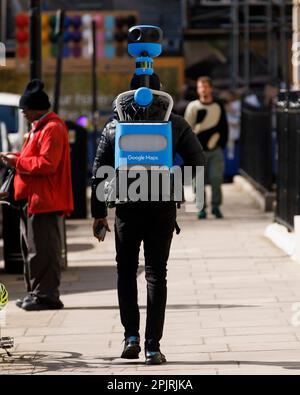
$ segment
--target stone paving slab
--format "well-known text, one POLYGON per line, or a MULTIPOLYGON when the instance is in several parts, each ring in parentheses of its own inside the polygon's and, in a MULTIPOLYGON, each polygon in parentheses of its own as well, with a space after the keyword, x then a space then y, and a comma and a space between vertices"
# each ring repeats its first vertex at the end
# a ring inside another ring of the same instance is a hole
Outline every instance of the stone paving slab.
MULTIPOLYGON (((7 275, 0 271, 0 280, 6 284, 10 298, 6 311, 6 326, 1 329, 4 336, 14 336, 16 345, 12 361, 4 355, 0 365, 0 374, 52 375, 56 374, 89 375, 191 375, 266 374, 275 375, 300 374, 300 322, 293 321, 293 316, 300 309, 300 267, 263 237, 265 227, 272 222, 272 215, 260 212, 253 199, 233 185, 224 185, 224 220, 218 221, 211 218, 201 222, 196 219, 194 213, 185 213, 183 208, 178 214, 178 220, 183 232, 174 238, 168 269, 168 301, 164 337, 160 345, 169 362, 162 366, 145 366, 143 354, 139 360, 129 361, 120 359, 123 336, 123 329, 120 323, 117 301, 115 253, 113 232, 107 236, 105 243, 100 245, 92 239, 91 220, 72 220, 67 222, 69 269, 63 273, 61 291, 65 309, 60 311, 25 312, 14 306, 14 300, 23 294, 24 287, 22 275, 7 275)), ((141 334, 144 334, 146 306, 146 284, 144 276, 144 259, 142 249, 138 281, 141 312, 141 334)), ((113 210, 109 216, 112 225, 113 210)))

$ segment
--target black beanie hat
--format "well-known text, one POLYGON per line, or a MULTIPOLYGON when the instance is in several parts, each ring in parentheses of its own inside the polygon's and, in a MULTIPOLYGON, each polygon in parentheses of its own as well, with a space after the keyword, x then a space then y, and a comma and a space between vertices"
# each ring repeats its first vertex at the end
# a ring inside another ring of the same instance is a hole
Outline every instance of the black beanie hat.
POLYGON ((48 95, 43 91, 44 87, 44 83, 38 79, 33 79, 27 86, 23 94, 20 99, 19 106, 21 109, 28 110, 48 110, 51 106, 48 95))
MULTIPOLYGON (((150 75, 149 82, 149 88, 153 90, 160 90, 160 80, 157 74, 153 73, 155 74, 150 75)), ((135 74, 132 79, 130 84, 130 88, 133 90, 135 90, 143 86, 142 82, 143 80, 143 76, 139 75, 139 76, 135 74)))

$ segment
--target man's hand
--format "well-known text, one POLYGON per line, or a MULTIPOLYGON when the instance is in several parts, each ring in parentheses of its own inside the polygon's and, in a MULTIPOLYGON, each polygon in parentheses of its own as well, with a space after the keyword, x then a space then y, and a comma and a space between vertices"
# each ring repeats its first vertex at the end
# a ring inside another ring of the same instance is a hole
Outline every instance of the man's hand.
POLYGON ((103 238, 97 234, 96 233, 96 229, 98 225, 101 225, 105 227, 108 232, 111 232, 106 218, 101 218, 99 219, 94 219, 93 227, 93 231, 94 237, 98 239, 99 242, 104 240, 103 239, 103 238))
POLYGON ((16 155, 9 153, 1 153, 0 156, 1 161, 7 166, 10 167, 16 167, 17 157, 16 155))

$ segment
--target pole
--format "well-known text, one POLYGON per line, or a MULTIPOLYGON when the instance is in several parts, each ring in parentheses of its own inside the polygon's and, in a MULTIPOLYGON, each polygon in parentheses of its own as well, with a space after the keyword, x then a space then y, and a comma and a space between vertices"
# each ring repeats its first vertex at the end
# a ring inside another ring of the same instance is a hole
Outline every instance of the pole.
POLYGON ((272 0, 268 0, 268 2, 266 6, 267 22, 267 43, 268 65, 268 72, 272 79, 273 81, 276 75, 276 51, 274 51, 273 38, 273 25, 272 18, 273 14, 272 9, 272 0))
MULTIPOLYGON (((292 52, 293 80, 292 82, 293 88, 299 92, 300 88, 300 0, 293 0, 293 37, 292 52)), ((294 139, 294 143, 296 147, 294 160, 292 164, 295 168, 295 207, 295 214, 297 214, 300 207, 300 182, 299 178, 300 174, 299 169, 300 153, 299 155, 300 140, 300 136, 298 130, 298 125, 295 124, 295 130, 292 131, 292 138, 294 139)), ((299 229, 300 217, 295 215, 294 219, 295 229, 300 235, 299 229)), ((297 249, 300 251, 300 248, 297 249)))
POLYGON ((93 138, 94 146, 94 154, 96 151, 96 141, 98 126, 98 114, 97 91, 97 40, 96 33, 97 29, 96 25, 96 21, 93 21, 92 24, 92 120, 93 124, 94 140, 93 138))
POLYGON ((249 6, 248 2, 245 2, 244 5, 244 69, 245 77, 244 75, 245 81, 245 85, 248 92, 250 85, 250 40, 249 19, 249 6))
POLYGON ((282 0, 280 4, 280 17, 281 27, 280 32, 281 54, 281 62, 282 78, 285 85, 286 91, 288 95, 289 87, 289 79, 288 58, 287 37, 286 15, 286 1, 282 0))
POLYGON ((7 24, 7 9, 8 3, 7 5, 7 0, 0 0, 1 4, 0 13, 0 41, 4 43, 6 42, 7 24))
MULTIPOLYGON (((283 124, 284 143, 282 148, 284 161, 289 157, 289 146, 290 142, 289 125, 289 117, 290 97, 289 86, 288 69, 287 62, 288 64, 287 48, 286 39, 286 35, 285 0, 281 0, 280 7, 280 40, 281 64, 282 78, 285 85, 285 104, 283 116, 283 124)), ((284 219, 286 220, 288 213, 288 191, 289 169, 288 162, 283 164, 282 176, 284 181, 283 191, 284 211, 284 219)), ((277 205, 279 206, 280 202, 278 201, 277 205)))
POLYGON ((98 124, 97 125, 98 117, 98 111, 97 90, 97 40, 96 36, 97 30, 96 21, 92 21, 92 44, 93 42, 92 49, 93 47, 92 54, 92 93, 93 99, 92 106, 92 110, 93 128, 95 133, 97 132, 98 124))
POLYGON ((42 66, 41 43, 41 0, 30 0, 30 76, 31 80, 36 78, 41 79, 42 73, 42 66))
POLYGON ((57 13, 57 23, 55 32, 57 36, 57 44, 58 48, 57 55, 56 70, 55 81, 54 102, 53 107, 53 111, 58 114, 59 112, 59 104, 61 87, 62 65, 63 58, 64 36, 64 28, 65 10, 59 10, 57 13))
POLYGON ((238 0, 232 0, 231 12, 232 34, 232 46, 231 61, 231 87, 233 90, 237 88, 239 84, 239 17, 238 19, 239 13, 239 4, 238 0))
POLYGON ((292 49, 293 55, 292 59, 293 71, 293 85, 294 89, 299 90, 300 90, 300 1, 298 0, 294 0, 293 3, 293 42, 292 49))
POLYGON ((187 21, 187 1, 185 0, 181 0, 181 4, 180 2, 181 8, 181 13, 182 29, 186 29, 188 24, 187 21))
MULTIPOLYGON (((56 20, 56 24, 55 33, 57 37, 57 53, 56 66, 55 83, 54 96, 53 111, 58 114, 59 113, 60 103, 61 82, 62 72, 63 53, 64 41, 64 28, 65 12, 64 8, 57 11, 56 20)), ((66 223, 65 218, 61 218, 63 219, 59 223, 59 229, 62 245, 61 257, 61 261, 60 265, 62 270, 66 270, 68 265, 67 254, 67 244, 66 227, 66 223)))

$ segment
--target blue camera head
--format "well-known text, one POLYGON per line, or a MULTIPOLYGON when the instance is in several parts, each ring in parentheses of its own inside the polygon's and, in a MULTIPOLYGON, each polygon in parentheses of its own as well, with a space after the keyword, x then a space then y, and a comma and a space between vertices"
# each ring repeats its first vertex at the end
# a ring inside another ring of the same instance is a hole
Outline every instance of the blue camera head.
POLYGON ((148 76, 153 74, 153 58, 160 55, 162 50, 162 46, 163 32, 159 27, 147 25, 140 25, 131 27, 128 32, 128 51, 130 55, 136 58, 136 69, 135 74, 148 76))
POLYGON ((163 32, 159 27, 147 25, 140 25, 131 27, 128 32, 128 51, 130 55, 134 57, 147 56, 151 58, 157 57, 161 54, 162 46, 163 32))

